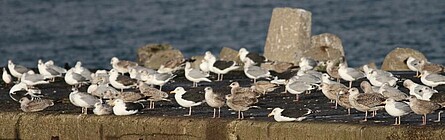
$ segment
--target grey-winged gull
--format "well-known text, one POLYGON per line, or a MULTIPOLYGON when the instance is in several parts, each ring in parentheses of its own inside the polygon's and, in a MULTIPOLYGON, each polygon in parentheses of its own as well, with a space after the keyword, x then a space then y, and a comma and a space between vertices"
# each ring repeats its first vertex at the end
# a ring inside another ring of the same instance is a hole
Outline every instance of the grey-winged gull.
POLYGON ((122 89, 121 90, 122 93, 124 89, 128 89, 131 88, 136 87, 137 83, 137 80, 132 79, 129 77, 124 75, 120 75, 115 69, 111 69, 109 73, 110 74, 109 76, 110 84, 114 87, 118 89, 122 89))
POLYGON ((212 81, 206 77, 210 76, 209 75, 208 73, 205 73, 199 70, 200 69, 191 68, 191 66, 190 62, 186 62, 186 65, 184 71, 185 71, 185 75, 186 79, 193 82, 193 87, 197 87, 199 82, 203 81, 210 82, 212 81))
POLYGON ((218 118, 220 118, 221 110, 220 111, 221 107, 225 104, 224 94, 220 92, 214 91, 213 88, 209 87, 205 87, 207 88, 204 88, 205 94, 205 98, 206 102, 209 106, 213 108, 214 112, 213 114, 213 118, 216 118, 216 108, 218 108, 218 118))
POLYGON ((436 87, 436 86, 445 84, 445 76, 443 75, 438 74, 434 73, 430 73, 429 71, 422 71, 421 76, 420 74, 421 79, 420 77, 422 83, 431 87, 432 88, 436 87))
POLYGON ((124 73, 128 73, 131 68, 138 66, 139 65, 135 62, 130 61, 126 60, 120 60, 116 57, 112 57, 110 63, 111 64, 113 69, 114 69, 118 72, 124 74, 124 73))
POLYGON ((87 79, 89 81, 93 80, 92 79, 91 75, 91 71, 88 69, 82 66, 82 65, 81 61, 77 61, 75 67, 74 65, 74 69, 73 72, 79 74, 83 77, 87 79))
POLYGON ((29 71, 29 69, 21 65, 17 65, 12 62, 12 60, 8 60, 8 67, 9 71, 11 74, 13 76, 19 79, 19 82, 22 75, 23 74, 29 71))
POLYGON ((352 82, 362 78, 365 76, 363 73, 356 69, 347 67, 345 63, 340 63, 339 66, 338 72, 341 78, 347 81, 349 81, 349 88, 353 87, 352 86, 352 82))
POLYGON ((87 84, 89 81, 88 79, 84 77, 80 74, 74 72, 74 68, 70 68, 72 69, 68 70, 64 78, 65 82, 69 85, 73 86, 74 87, 79 87, 83 84, 87 84))
POLYGON ((409 69, 416 72, 416 76, 414 77, 418 77, 420 73, 421 68, 420 67, 420 60, 419 60, 415 58, 410 56, 409 58, 408 56, 408 58, 404 60, 406 64, 409 69))
POLYGON ((162 86, 171 80, 176 77, 176 75, 169 73, 161 73, 149 74, 148 72, 144 71, 142 71, 141 74, 141 80, 150 85, 157 85, 159 86, 159 90, 162 90, 162 86))
POLYGON ((434 90, 427 86, 421 85, 416 83, 409 79, 408 79, 403 82, 404 87, 408 88, 409 90, 409 94, 412 95, 413 95, 417 98, 423 100, 429 100, 430 97, 435 93, 437 93, 438 92, 434 90))
POLYGON ((313 59, 306 57, 301 57, 300 60, 299 64, 298 64, 301 70, 310 70, 314 69, 317 65, 317 61, 316 61, 313 59))
POLYGON ((176 87, 175 90, 170 92, 175 94, 175 99, 178 104, 183 107, 189 108, 189 113, 183 116, 191 116, 192 112, 192 107, 200 105, 205 102, 205 98, 204 95, 197 93, 193 93, 185 91, 186 90, 182 87, 176 87))
POLYGON ((43 84, 48 84, 49 82, 50 81, 46 81, 43 75, 39 74, 35 74, 34 71, 31 70, 26 73, 23 73, 21 78, 21 82, 22 82, 29 86, 33 86, 43 84))
POLYGON ((11 75, 6 71, 5 67, 3 67, 2 75, 2 79, 5 84, 6 85, 7 85, 11 84, 13 80, 11 75))
POLYGON ((397 102, 393 99, 389 98, 384 101, 385 105, 385 109, 388 114, 394 117, 396 117, 394 125, 400 125, 401 123, 401 116, 407 115, 412 111, 410 107, 407 103, 403 102, 397 102))
POLYGON ((253 65, 250 61, 247 61, 244 65, 244 72, 247 77, 254 80, 254 83, 256 83, 256 80, 260 78, 267 78, 271 77, 270 72, 266 69, 262 68, 258 66, 253 65))
POLYGON ((43 63, 43 62, 40 58, 38 61, 38 65, 37 65, 39 73, 43 75, 46 79, 51 79, 51 81, 52 81, 56 80, 53 78, 58 77, 63 77, 63 74, 67 72, 67 70, 58 66, 54 65, 53 62, 54 61, 49 61, 49 63, 43 63))
POLYGON ((408 96, 408 95, 396 88, 392 87, 387 83, 384 84, 380 87, 378 92, 384 96, 385 98, 389 98, 394 100, 397 101, 401 101, 407 98, 408 96))
POLYGON ((93 108, 95 103, 100 102, 100 100, 96 97, 90 94, 83 92, 79 92, 78 89, 74 88, 72 88, 72 91, 69 96, 70 102, 74 105, 80 107, 82 107, 82 114, 87 114, 87 109, 89 108, 93 108))

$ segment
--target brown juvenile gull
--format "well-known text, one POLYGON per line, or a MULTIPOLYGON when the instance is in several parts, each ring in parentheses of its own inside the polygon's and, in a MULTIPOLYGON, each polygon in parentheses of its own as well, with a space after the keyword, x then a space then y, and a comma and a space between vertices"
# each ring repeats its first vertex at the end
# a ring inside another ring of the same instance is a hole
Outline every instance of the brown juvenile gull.
POLYGON ((435 86, 436 88, 436 86, 445 84, 445 76, 443 75, 438 74, 429 72, 430 71, 422 71, 421 75, 419 76, 421 77, 420 79, 422 83, 426 85, 431 87, 433 90, 435 86))
POLYGON ((8 67, 9 71, 11 74, 13 76, 19 79, 18 80, 19 82, 22 76, 22 74, 23 74, 29 71, 29 69, 21 65, 17 65, 12 62, 12 60, 8 60, 8 67))
MULTIPOLYGON (((435 93, 430 97, 429 101, 431 101, 431 102, 439 104, 441 107, 441 108, 445 107, 445 93, 435 93)), ((440 112, 439 110, 438 116, 438 120, 437 118, 436 122, 440 122, 441 120, 441 115, 443 112, 443 110, 441 110, 440 112)))
POLYGON ((331 77, 336 78, 337 82, 340 82, 340 78, 341 78, 338 72, 339 66, 338 68, 339 63, 343 60, 328 60, 326 63, 327 67, 326 65, 326 71, 331 77))
POLYGON ((155 107, 155 102, 160 101, 170 101, 170 100, 166 98, 168 98, 168 94, 167 93, 155 88, 149 87, 149 86, 144 88, 140 88, 142 94, 148 97, 149 104, 149 108, 147 109, 154 109, 155 107))
POLYGON ((186 90, 182 87, 176 87, 175 90, 170 92, 171 93, 175 93, 175 99, 176 101, 180 106, 189 108, 189 113, 183 116, 191 116, 192 112, 192 107, 200 105, 205 102, 205 98, 202 94, 196 93, 192 93, 185 91, 186 90))
POLYGON ((335 100, 336 106, 335 104, 335 109, 337 109, 337 101, 338 95, 342 90, 345 94, 349 89, 346 86, 340 83, 336 83, 332 84, 322 83, 321 86, 322 92, 327 98, 331 100, 331 102, 332 104, 335 100))
POLYGON ((20 104, 21 110, 25 112, 34 112, 41 111, 45 109, 50 106, 53 106, 54 104, 52 100, 46 99, 34 100, 30 100, 26 97, 24 97, 19 100, 20 104))
POLYGON ((220 118, 220 113, 221 113, 220 109, 225 103, 224 95, 220 92, 218 92, 214 91, 211 87, 207 87, 204 89, 205 93, 205 99, 207 104, 214 109, 213 118, 216 118, 216 108, 218 108, 218 118, 220 118))
POLYGON ((159 69, 156 71, 159 73, 172 73, 182 68, 184 64, 185 61, 184 58, 176 58, 169 60, 163 64, 161 64, 159 69))
POLYGON ((142 94, 138 92, 126 91, 128 92, 122 92, 114 94, 113 99, 121 99, 125 102, 135 102, 143 100, 143 98, 144 98, 146 97, 142 94))
POLYGON ((350 95, 349 96, 349 101, 352 106, 353 107, 359 111, 364 112, 365 112, 365 117, 363 121, 367 121, 368 111, 374 111, 385 108, 383 107, 385 106, 378 106, 381 105, 383 101, 385 101, 384 97, 380 94, 368 93, 359 93, 358 89, 356 88, 351 88, 349 91, 350 95))
POLYGON ((366 93, 375 93, 379 91, 379 87, 373 86, 367 81, 362 81, 360 84, 360 88, 366 93))
POLYGON ((345 108, 346 110, 347 108, 348 114, 349 116, 350 114, 350 109, 353 108, 349 101, 349 93, 348 91, 344 92, 345 91, 340 91, 338 94, 337 101, 338 105, 339 105, 345 108))
POLYGON ((384 103, 385 105, 385 109, 388 114, 394 117, 396 117, 394 125, 400 125, 401 123, 401 116, 407 115, 412 111, 410 107, 407 103, 403 102, 397 102, 393 99, 389 98, 390 99, 386 99, 384 103))
POLYGON ((425 60, 420 60, 419 67, 420 67, 420 71, 428 71, 432 73, 441 73, 445 71, 445 67, 444 66, 439 64, 435 64, 428 62, 425 60))
POLYGON ((419 114, 417 115, 422 115, 422 125, 426 125, 427 121, 427 114, 433 113, 433 112, 441 107, 439 104, 432 102, 418 99, 414 96, 410 96, 409 99, 410 102, 409 105, 414 113, 419 114))
POLYGON ((116 57, 112 57, 114 58, 111 58, 110 64, 111 64, 113 69, 114 69, 118 72, 124 74, 124 73, 128 73, 131 68, 138 66, 139 65, 135 62, 124 60, 120 60, 116 57))
POLYGON ((259 81, 255 83, 254 83, 251 88, 256 92, 260 94, 264 95, 269 92, 271 92, 278 88, 279 88, 277 84, 272 83, 268 81, 259 81))
POLYGON ((279 108, 274 108, 271 113, 268 114, 268 117, 274 116, 274 120, 278 122, 282 122, 297 121, 301 121, 307 118, 307 114, 308 115, 312 113, 312 111, 311 109, 307 109, 308 111, 304 114, 297 118, 289 117, 287 116, 290 116, 286 114, 295 114, 295 113, 279 108))
POLYGON ((233 110, 238 112, 238 119, 244 119, 244 116, 243 111, 247 111, 247 110, 253 106, 250 106, 258 102, 258 100, 257 98, 252 96, 247 96, 250 94, 237 93, 235 94, 229 94, 225 96, 227 106, 233 110))
POLYGON ((250 87, 240 87, 239 83, 237 82, 233 82, 228 86, 231 87, 231 94, 242 94, 246 96, 253 97, 258 97, 259 95, 258 93, 254 92, 252 88, 250 87))
POLYGON ((384 96, 386 98, 394 99, 396 101, 401 101, 407 98, 408 96, 408 95, 396 88, 395 88, 388 85, 390 84, 386 83, 384 84, 380 87, 378 92, 384 96))
POLYGON ((95 103, 100 102, 100 100, 96 97, 90 94, 83 92, 79 92, 78 89, 74 88, 73 87, 72 91, 69 96, 70 102, 74 105, 80 107, 82 107, 82 114, 87 114, 87 109, 89 108, 93 108, 95 103))
POLYGON ((338 72, 341 78, 347 81, 349 81, 349 88, 353 87, 352 86, 352 82, 362 78, 366 76, 360 71, 356 69, 347 67, 345 63, 340 63, 339 66, 338 72))
POLYGON ((121 89, 121 92, 123 92, 123 89, 127 89, 131 88, 136 87, 137 83, 137 80, 131 79, 130 77, 123 75, 119 75, 117 71, 115 69, 111 69, 110 72, 109 78, 110 82, 110 84, 114 87, 118 89, 121 89))

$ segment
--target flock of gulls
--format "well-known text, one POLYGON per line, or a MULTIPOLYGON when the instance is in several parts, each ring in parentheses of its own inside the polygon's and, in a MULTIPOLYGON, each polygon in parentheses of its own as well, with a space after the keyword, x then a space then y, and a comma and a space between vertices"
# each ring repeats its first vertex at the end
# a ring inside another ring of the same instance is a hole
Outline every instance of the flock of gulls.
MULTIPOLYGON (((271 93, 278 93, 277 89, 281 86, 285 87, 284 93, 295 94, 295 102, 299 103, 301 93, 309 93, 315 90, 320 90, 335 105, 335 109, 340 106, 348 110, 349 115, 352 108, 365 113, 363 121, 367 121, 369 111, 375 116, 378 110, 384 110, 396 119, 394 125, 400 125, 402 116, 414 113, 422 116, 422 126, 427 124, 427 114, 438 112, 438 122, 445 104, 445 96, 434 88, 445 83, 445 76, 439 74, 445 70, 443 66, 411 57, 407 58, 405 62, 409 69, 417 73, 414 78, 420 78, 421 83, 416 83, 408 79, 402 79, 392 73, 365 65, 359 68, 352 68, 348 66, 344 57, 324 62, 319 62, 307 57, 300 58, 298 63, 295 67, 292 63, 272 62, 257 53, 249 52, 244 48, 240 48, 238 56, 243 64, 238 64, 234 61, 227 61, 218 59, 209 51, 205 52, 204 57, 198 67, 194 68, 191 63, 197 60, 173 59, 160 66, 157 70, 144 67, 135 62, 124 60, 113 57, 110 62, 111 70, 98 70, 93 73, 78 61, 74 67, 66 69, 56 65, 52 60, 45 62, 38 60, 37 73, 30 69, 14 63, 9 59, 7 68, 3 68, 2 78, 5 84, 10 86, 9 94, 12 99, 20 103, 20 109, 25 112, 33 112, 40 111, 54 105, 53 101, 44 96, 36 85, 53 83, 56 78, 63 78, 66 83, 71 86, 70 101, 73 105, 82 108, 81 114, 87 114, 88 109, 93 109, 93 113, 97 115, 133 115, 146 108, 151 109, 155 108, 155 102, 162 101, 169 101, 169 93, 173 94, 177 104, 189 110, 187 116, 192 116, 192 107, 200 106, 205 104, 213 108, 213 118, 221 117, 221 107, 226 105, 232 110, 238 112, 238 119, 244 119, 244 112, 252 108, 259 108, 257 99, 271 93), (190 90, 199 86, 200 82, 222 81, 225 74, 242 69, 245 75, 252 80, 251 86, 243 87, 236 81, 230 82, 230 91, 218 91, 209 86, 204 88, 204 96, 190 90), (177 87, 172 91, 163 91, 162 87, 166 84, 172 84, 178 71, 184 71, 185 78, 193 83, 191 88, 177 87), (277 73, 294 70, 299 70, 288 78, 280 79, 276 76, 271 75, 270 70, 260 66, 266 63, 272 65, 277 73), (18 92, 26 95, 19 99, 13 98, 18 92), (360 87, 353 87, 353 82, 361 80, 360 87), (216 80, 209 77, 211 72, 217 74, 216 80), (87 91, 80 91, 81 86, 88 86, 87 91), (325 67, 325 71, 319 71, 316 67, 325 67), (407 88, 409 93, 402 92, 401 88, 407 88), (403 83, 403 87, 398 87, 396 83, 403 83), (347 81, 346 85, 340 81, 347 81)), ((288 116, 284 108, 276 107, 268 115, 278 121, 302 121, 312 114, 311 108, 302 116, 288 116)))

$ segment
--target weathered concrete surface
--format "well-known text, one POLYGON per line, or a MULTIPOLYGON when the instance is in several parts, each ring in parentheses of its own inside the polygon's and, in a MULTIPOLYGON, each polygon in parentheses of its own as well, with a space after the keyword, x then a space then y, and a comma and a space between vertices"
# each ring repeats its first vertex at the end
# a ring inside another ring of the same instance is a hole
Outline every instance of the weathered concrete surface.
POLYGON ((333 34, 329 33, 322 33, 324 34, 315 35, 311 37, 311 47, 313 48, 320 47, 324 46, 336 49, 340 51, 342 56, 345 56, 344 49, 342 45, 342 43, 341 39, 337 36, 333 34))
POLYGON ((324 34, 316 35, 311 37, 311 47, 304 50, 305 51, 296 56, 303 56, 311 58, 315 60, 320 61, 334 60, 344 56, 344 51, 341 40, 340 38, 333 34, 327 33, 322 33, 324 34))
POLYGON ((409 71, 409 69, 406 65, 404 61, 405 60, 410 56, 420 60, 427 60, 425 56, 420 52, 416 50, 409 48, 397 48, 395 49, 389 53, 387 55, 384 60, 381 68, 382 70, 391 71, 409 71))
POLYGON ((275 8, 273 11, 266 41, 264 51, 264 55, 270 60, 274 61, 289 62, 295 63, 300 60, 295 59, 296 52, 302 52, 311 46, 311 12, 302 9, 284 8, 275 8))
POLYGON ((183 54, 178 50, 173 48, 171 45, 167 44, 149 44, 138 49, 137 52, 137 59, 139 64, 152 69, 157 69, 163 64, 170 60, 178 58, 183 58, 183 54))
POLYGON ((55 115, 55 114, 32 113, 2 112, 0 115, 0 131, 0 139, 49 139, 52 137, 58 137, 62 139, 145 139, 211 139, 215 140, 236 139, 337 139, 345 140, 366 139, 445 139, 444 126, 435 127, 415 126, 383 126, 356 124, 328 123, 312 122, 291 122, 285 123, 243 120, 211 119, 180 117, 160 117, 134 116, 98 116, 90 115, 82 116, 70 114, 55 115))

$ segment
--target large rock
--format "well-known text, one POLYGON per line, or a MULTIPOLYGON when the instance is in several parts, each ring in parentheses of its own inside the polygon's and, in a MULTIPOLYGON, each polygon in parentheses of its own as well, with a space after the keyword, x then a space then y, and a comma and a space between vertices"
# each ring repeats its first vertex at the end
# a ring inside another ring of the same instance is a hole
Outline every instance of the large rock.
POLYGON ((173 48, 171 45, 167 44, 149 44, 143 47, 139 48, 138 47, 137 53, 138 59, 138 63, 146 67, 154 69, 159 69, 160 65, 165 63, 170 60, 178 58, 183 58, 183 54, 178 50, 173 48))
POLYGON ((221 60, 228 61, 236 61, 237 63, 241 63, 241 61, 239 57, 238 56, 238 51, 231 48, 225 47, 224 46, 220 52, 219 56, 221 60))
POLYGON ((305 51, 296 52, 296 54, 295 58, 299 61, 299 59, 303 56, 311 58, 315 60, 321 61, 334 60, 338 59, 341 57, 345 56, 344 54, 344 50, 342 44, 341 39, 335 35, 328 33, 324 33, 319 35, 313 36, 311 38, 311 47, 304 50, 305 51))
POLYGON ((299 52, 301 52, 297 54, 300 54, 311 45, 311 12, 302 9, 284 8, 275 8, 273 11, 269 28, 265 47, 264 54, 269 60, 285 62, 291 62, 296 63, 297 61, 295 55, 299 52))
POLYGON ((409 71, 409 69, 404 61, 405 60, 410 56, 421 60, 426 60, 426 57, 420 52, 416 50, 409 48, 396 48, 396 49, 387 54, 387 55, 385 58, 381 68, 382 70, 391 71, 409 71))

